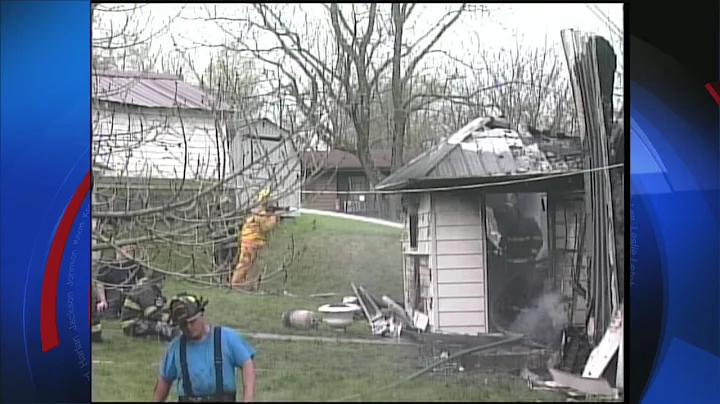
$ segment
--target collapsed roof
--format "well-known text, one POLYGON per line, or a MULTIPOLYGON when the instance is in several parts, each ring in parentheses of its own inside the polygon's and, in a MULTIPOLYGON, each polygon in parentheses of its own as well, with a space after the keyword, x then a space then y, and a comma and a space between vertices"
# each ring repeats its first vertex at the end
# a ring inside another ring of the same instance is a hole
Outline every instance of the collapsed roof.
POLYGON ((477 179, 512 177, 534 177, 551 174, 568 172, 582 167, 582 151, 580 138, 531 129, 523 133, 512 130, 505 119, 491 117, 481 117, 472 121, 441 144, 423 153, 375 186, 377 190, 402 190, 411 186, 418 187, 423 181, 438 180, 477 179))

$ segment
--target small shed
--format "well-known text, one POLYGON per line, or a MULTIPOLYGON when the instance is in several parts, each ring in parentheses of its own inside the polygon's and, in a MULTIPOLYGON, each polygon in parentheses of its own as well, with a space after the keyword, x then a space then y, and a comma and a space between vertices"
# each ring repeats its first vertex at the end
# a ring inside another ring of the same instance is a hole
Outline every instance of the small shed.
MULTIPOLYGON (((230 152, 233 164, 236 170, 242 170, 242 174, 236 177, 236 184, 238 191, 238 207, 250 206, 258 191, 263 188, 270 188, 276 197, 279 206, 297 208, 301 207, 301 194, 302 172, 301 162, 292 135, 270 120, 264 118, 258 120, 237 122, 232 125, 233 135, 230 147, 230 152)), ((296 211, 288 215, 296 215, 296 211)))
MULTIPOLYGON (((501 118, 477 118, 436 147, 421 154, 377 185, 376 190, 402 193, 405 216, 405 230, 402 244, 405 303, 406 310, 424 313, 429 319, 429 331, 473 335, 503 331, 511 327, 520 314, 516 306, 529 307, 529 297, 538 297, 555 290, 571 300, 576 298, 580 263, 576 252, 582 249, 581 225, 584 221, 583 178, 575 173, 583 163, 579 138, 532 130, 516 132, 501 118)), ((580 321, 582 306, 575 310, 574 320, 580 321)))

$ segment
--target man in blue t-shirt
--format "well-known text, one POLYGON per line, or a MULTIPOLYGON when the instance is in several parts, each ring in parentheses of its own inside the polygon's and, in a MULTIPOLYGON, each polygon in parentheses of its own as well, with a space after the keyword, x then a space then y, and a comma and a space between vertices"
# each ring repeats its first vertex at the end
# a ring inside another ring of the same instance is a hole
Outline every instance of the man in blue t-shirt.
POLYGON ((242 368, 243 402, 250 402, 254 401, 255 382, 254 349, 235 331, 228 328, 209 325, 204 316, 204 308, 207 302, 192 295, 180 294, 172 300, 169 307, 172 321, 181 328, 184 334, 171 340, 160 366, 160 373, 153 394, 153 402, 165 402, 172 384, 177 380, 177 394, 180 402, 235 402, 237 390, 235 368, 242 368))

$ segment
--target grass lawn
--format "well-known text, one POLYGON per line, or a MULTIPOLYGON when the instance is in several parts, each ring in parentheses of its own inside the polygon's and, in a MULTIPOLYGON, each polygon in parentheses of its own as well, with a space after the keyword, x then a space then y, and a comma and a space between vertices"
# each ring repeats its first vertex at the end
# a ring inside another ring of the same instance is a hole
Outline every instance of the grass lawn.
MULTIPOLYGON (((280 320, 281 313, 288 309, 315 309, 320 305, 340 298, 322 299, 303 297, 310 294, 333 292, 350 295, 350 281, 366 285, 369 290, 379 295, 388 294, 400 299, 402 295, 398 230, 354 221, 306 215, 281 225, 275 232, 259 263, 271 273, 285 261, 292 244, 297 255, 288 266, 287 276, 270 277, 262 286, 267 291, 286 291, 295 296, 272 295, 256 296, 169 280, 166 286, 166 295, 181 291, 197 293, 209 298, 208 317, 215 323, 234 327, 244 332, 293 334, 282 326, 280 320)), ((556 394, 529 391, 524 383, 510 379, 500 379, 474 375, 452 376, 425 375, 392 389, 378 392, 373 391, 399 381, 419 368, 418 349, 410 346, 370 345, 323 342, 255 340, 248 338, 257 350, 258 381, 256 399, 260 401, 326 401, 349 398, 353 401, 551 401, 559 399, 556 394)), ((106 344, 93 345, 93 382, 96 401, 146 401, 150 398, 164 344, 150 341, 132 340, 123 336, 117 323, 105 322, 106 344)), ((357 322, 345 335, 323 327, 315 335, 369 337, 367 323, 357 322)))

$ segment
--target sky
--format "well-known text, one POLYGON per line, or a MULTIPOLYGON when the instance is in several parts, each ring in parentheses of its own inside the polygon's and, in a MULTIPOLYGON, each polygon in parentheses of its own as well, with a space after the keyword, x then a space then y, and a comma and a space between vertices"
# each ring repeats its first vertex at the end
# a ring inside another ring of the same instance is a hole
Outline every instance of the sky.
MULTIPOLYGON (((611 40, 618 54, 622 56, 622 39, 617 36, 606 19, 598 15, 596 8, 606 15, 613 25, 623 30, 623 4, 591 4, 574 3, 544 4, 534 3, 529 4, 488 4, 489 13, 480 17, 467 15, 460 20, 443 38, 436 46, 462 58, 471 58, 483 49, 498 50, 513 47, 519 42, 525 48, 552 46, 560 47, 560 30, 570 28, 597 33, 611 40)), ((200 44, 222 44, 229 37, 216 23, 203 20, 207 15, 208 10, 216 10, 219 16, 243 15, 243 4, 146 4, 134 14, 133 19, 143 25, 147 25, 148 31, 161 33, 152 41, 152 51, 162 53, 177 47, 187 50, 199 71, 208 65, 215 49, 200 44)), ((444 4, 420 4, 416 12, 420 17, 416 23, 427 26, 434 23, 433 17, 443 14, 448 6, 444 4)), ((103 12, 102 17, 104 22, 112 21, 116 27, 126 19, 126 12, 103 12)), ((311 20, 324 11, 317 4, 295 5, 288 7, 303 7, 311 20)), ((107 5, 104 7, 118 7, 118 5, 107 5)))

